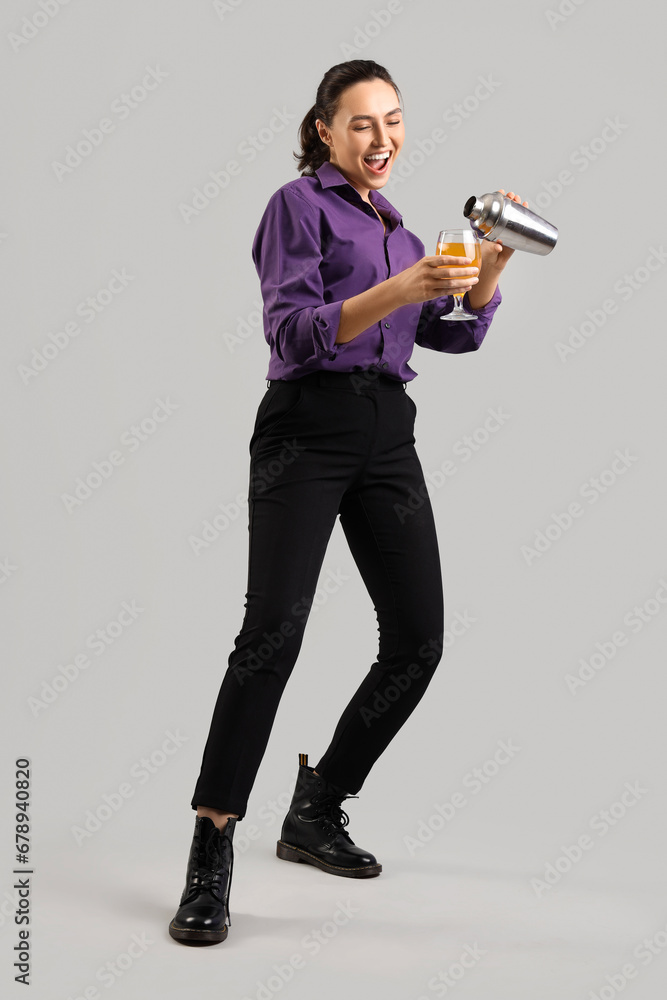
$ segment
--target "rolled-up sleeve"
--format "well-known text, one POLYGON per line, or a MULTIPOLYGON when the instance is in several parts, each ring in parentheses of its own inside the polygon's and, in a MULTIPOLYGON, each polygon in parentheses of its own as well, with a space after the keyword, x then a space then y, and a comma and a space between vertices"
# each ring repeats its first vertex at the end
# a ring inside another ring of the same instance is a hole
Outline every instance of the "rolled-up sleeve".
POLYGON ((445 296, 425 301, 422 306, 415 339, 415 343, 423 347, 441 352, 458 354, 476 350, 481 346, 496 310, 502 299, 498 285, 489 303, 476 310, 470 306, 467 292, 463 298, 463 307, 477 316, 477 320, 448 322, 440 319, 441 315, 451 311, 454 306, 453 296, 445 296))
POLYGON ((281 187, 270 199, 253 241, 252 256, 260 280, 264 309, 265 336, 271 347, 286 365, 303 365, 317 359, 330 358, 344 350, 350 342, 335 344, 343 300, 326 302, 320 267, 323 258, 317 214, 310 205, 293 190, 281 187))

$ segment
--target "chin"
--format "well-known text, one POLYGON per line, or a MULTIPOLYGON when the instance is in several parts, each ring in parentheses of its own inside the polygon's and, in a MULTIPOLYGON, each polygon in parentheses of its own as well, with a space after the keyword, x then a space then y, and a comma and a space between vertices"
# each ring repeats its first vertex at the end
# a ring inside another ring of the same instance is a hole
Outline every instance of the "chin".
POLYGON ((389 179, 391 174, 391 170, 389 170, 387 174, 381 177, 375 179, 376 183, 373 186, 376 188, 380 188, 384 187, 389 179))

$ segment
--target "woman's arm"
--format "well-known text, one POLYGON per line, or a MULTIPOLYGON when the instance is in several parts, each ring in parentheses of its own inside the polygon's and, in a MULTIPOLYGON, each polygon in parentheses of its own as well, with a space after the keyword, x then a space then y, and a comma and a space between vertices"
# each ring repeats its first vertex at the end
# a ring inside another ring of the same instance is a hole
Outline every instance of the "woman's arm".
POLYGON ((363 292, 344 300, 341 307, 339 325, 336 343, 347 343, 374 324, 401 306, 418 303, 455 292, 463 293, 473 288, 477 281, 477 267, 464 264, 465 258, 441 255, 435 255, 422 258, 409 267, 363 292))
MULTIPOLYGON (((260 280, 264 305, 265 333, 270 345, 285 364, 304 364, 315 359, 332 357, 360 334, 403 305, 418 303, 444 296, 473 291, 478 281, 478 269, 466 263, 466 258, 438 255, 423 257, 411 266, 359 294, 343 300, 325 303, 322 279, 319 269, 322 258, 316 215, 302 198, 287 187, 272 195, 253 242, 253 258, 260 280)), ((441 329, 438 349, 445 350, 441 329)))
POLYGON ((439 318, 453 308, 453 300, 451 296, 424 302, 418 322, 414 343, 422 347, 444 353, 461 354, 477 350, 483 342, 496 310, 502 299, 499 287, 496 287, 489 301, 481 307, 474 306, 470 301, 471 293, 466 293, 463 298, 463 306, 466 311, 472 311, 478 316, 476 320, 448 322, 439 318))
POLYGON ((280 189, 270 198, 253 241, 252 255, 261 285, 265 334, 267 340, 281 362, 287 365, 304 365, 323 358, 328 359, 346 347, 335 344, 343 300, 325 302, 320 265, 323 260, 317 214, 293 188, 280 189))
POLYGON ((484 267, 484 262, 480 270, 479 280, 477 284, 468 294, 468 302, 473 309, 481 309, 489 303, 495 294, 498 282, 500 272, 494 270, 489 266, 484 267))
POLYGON ((377 285, 357 295, 344 300, 342 304, 336 344, 347 343, 387 315, 404 304, 400 291, 400 286, 396 280, 400 275, 395 275, 383 281, 377 285))

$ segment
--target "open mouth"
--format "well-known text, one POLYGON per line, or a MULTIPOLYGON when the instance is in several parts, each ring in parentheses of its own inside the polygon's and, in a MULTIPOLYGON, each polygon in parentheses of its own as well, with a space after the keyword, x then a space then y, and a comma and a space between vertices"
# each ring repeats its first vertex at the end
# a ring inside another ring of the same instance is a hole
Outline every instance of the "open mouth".
POLYGON ((391 158, 391 152, 387 153, 383 153, 381 158, 377 158, 377 154, 370 154, 370 156, 364 158, 364 162, 369 171, 375 174, 381 175, 387 171, 388 165, 391 158))

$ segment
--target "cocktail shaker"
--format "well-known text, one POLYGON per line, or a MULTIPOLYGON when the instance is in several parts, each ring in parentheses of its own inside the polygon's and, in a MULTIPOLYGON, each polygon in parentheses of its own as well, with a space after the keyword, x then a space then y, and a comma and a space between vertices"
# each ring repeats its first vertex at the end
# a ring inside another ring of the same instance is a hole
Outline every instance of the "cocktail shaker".
POLYGON ((556 244, 558 231, 556 227, 522 205, 503 195, 498 190, 479 197, 471 196, 464 205, 463 214, 470 222, 471 228, 479 237, 491 240, 500 239, 503 244, 513 249, 543 255, 548 254, 556 244))

